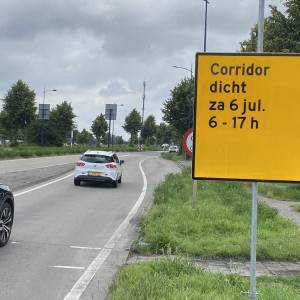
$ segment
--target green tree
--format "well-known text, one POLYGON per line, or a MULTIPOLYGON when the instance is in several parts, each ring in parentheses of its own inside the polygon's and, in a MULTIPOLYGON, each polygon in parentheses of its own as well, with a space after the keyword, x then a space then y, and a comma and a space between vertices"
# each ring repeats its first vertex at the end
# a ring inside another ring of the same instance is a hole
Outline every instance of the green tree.
POLYGON ((51 111, 49 121, 48 128, 49 130, 49 126, 53 131, 54 129, 63 141, 64 143, 67 141, 67 137, 69 136, 71 131, 74 127, 74 122, 75 114, 73 113, 73 109, 70 103, 64 101, 60 104, 56 105, 56 107, 51 111))
POLYGON ((141 116, 139 112, 135 109, 133 109, 129 115, 125 117, 125 122, 123 127, 126 132, 127 132, 131 135, 130 140, 130 144, 136 144, 139 130, 141 130, 142 125, 141 116))
POLYGON ((120 145, 124 144, 124 141, 122 136, 116 136, 115 139, 115 144, 120 145))
POLYGON ((152 115, 151 115, 146 118, 146 119, 141 130, 141 132, 142 142, 148 144, 154 144, 156 139, 155 137, 156 131, 156 126, 155 117, 152 115))
POLYGON ((101 138, 103 138, 108 129, 108 125, 104 115, 102 114, 96 117, 96 118, 93 122, 91 128, 91 130, 95 136, 97 141, 97 145, 99 145, 101 140, 101 138))
MULTIPOLYGON (((300 5, 299 1, 290 0, 285 2, 285 5, 287 8, 286 14, 281 12, 274 6, 270 6, 271 10, 271 13, 269 17, 265 18, 264 39, 264 52, 291 52, 295 53, 300 52, 300 5)), ((251 28, 250 35, 249 39, 244 41, 240 44, 242 52, 256 52, 257 42, 257 24, 251 28)))
POLYGON ((18 80, 11 88, 7 93, 3 101, 3 110, 1 114, 0 122, 1 128, 4 129, 5 133, 10 140, 14 142, 19 138, 23 138, 24 134, 24 130, 36 117, 35 112, 36 114, 35 92, 29 88, 27 84, 21 80, 18 80))
POLYGON ((77 133, 77 140, 78 144, 89 144, 93 142, 93 137, 92 133, 91 133, 85 129, 84 128, 81 132, 77 133))
POLYGON ((178 134, 176 130, 173 127, 162 122, 162 123, 159 124, 156 129, 156 135, 157 143, 161 145, 164 144, 166 144, 177 143, 178 139, 178 134))
POLYGON ((189 128, 193 126, 193 115, 194 83, 194 79, 188 79, 186 78, 171 90, 171 94, 170 98, 163 103, 163 110, 162 108, 163 116, 163 120, 172 126, 177 130, 179 134, 183 134, 189 128))
MULTIPOLYGON (((44 127, 44 145, 49 146, 62 146, 64 142, 63 138, 56 129, 53 125, 52 123, 48 122, 48 120, 45 120, 44 127)), ((26 139, 29 143, 40 144, 41 142, 41 130, 42 126, 41 121, 42 120, 36 119, 32 121, 25 131, 26 139)))

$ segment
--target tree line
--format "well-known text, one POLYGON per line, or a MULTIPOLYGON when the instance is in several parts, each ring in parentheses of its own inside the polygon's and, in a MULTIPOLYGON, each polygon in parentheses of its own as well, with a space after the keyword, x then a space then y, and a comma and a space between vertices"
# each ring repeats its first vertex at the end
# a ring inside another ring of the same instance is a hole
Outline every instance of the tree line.
MULTIPOLYGON (((23 80, 18 80, 8 91, 3 100, 2 110, 0 113, 0 136, 2 141, 9 140, 11 145, 16 145, 21 142, 39 145, 54 146, 60 146, 70 143, 71 139, 74 143, 81 144, 107 144, 109 139, 114 144, 124 144, 122 136, 108 136, 108 124, 102 112, 93 120, 90 130, 84 129, 80 132, 76 127, 74 120, 76 116, 73 108, 71 102, 63 101, 51 109, 48 119, 41 120, 39 117, 38 108, 36 102, 36 93, 23 80)), ((165 123, 156 124, 155 116, 149 115, 142 124, 142 119, 140 114, 135 108, 126 116, 123 129, 130 134, 129 144, 135 145, 139 143, 143 144, 152 145, 167 143, 171 143, 177 140, 177 134, 175 128, 165 123)))
MULTIPOLYGON (((139 143, 153 145, 167 143, 174 143, 178 144, 185 131, 193 125, 194 78, 185 78, 171 90, 169 98, 164 101, 162 109, 164 123, 157 124, 154 115, 148 116, 143 123, 140 113, 135 108, 127 115, 122 127, 130 136, 129 143, 134 145, 139 143)), ((23 81, 19 79, 11 88, 4 97, 2 110, 0 114, 0 136, 4 139, 9 139, 13 144, 21 140, 30 143, 40 144, 41 138, 41 121, 38 117, 34 91, 23 81)), ((100 113, 92 123, 90 130, 84 129, 80 132, 75 128, 74 120, 75 116, 71 103, 64 101, 51 109, 49 120, 44 121, 45 145, 62 145, 70 140, 70 135, 73 130, 73 140, 79 144, 87 144, 94 141, 98 144, 108 142, 108 125, 104 115, 100 113)), ((271 14, 265 20, 264 44, 265 52, 281 52, 300 53, 300 0, 287 0, 283 3, 287 10, 283 14, 274 6, 270 6, 271 14)), ((249 38, 240 43, 241 52, 256 52, 257 38, 257 24, 251 28, 249 38)), ((124 143, 122 136, 113 136, 113 143, 124 143)))

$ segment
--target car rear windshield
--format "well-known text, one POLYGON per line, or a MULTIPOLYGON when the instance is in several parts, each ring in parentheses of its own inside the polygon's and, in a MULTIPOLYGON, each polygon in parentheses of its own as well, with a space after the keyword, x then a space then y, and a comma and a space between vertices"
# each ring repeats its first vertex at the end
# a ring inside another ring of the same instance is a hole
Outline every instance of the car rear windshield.
POLYGON ((101 155, 93 154, 86 154, 82 156, 81 159, 83 161, 91 163, 109 163, 113 161, 112 157, 110 156, 101 155))

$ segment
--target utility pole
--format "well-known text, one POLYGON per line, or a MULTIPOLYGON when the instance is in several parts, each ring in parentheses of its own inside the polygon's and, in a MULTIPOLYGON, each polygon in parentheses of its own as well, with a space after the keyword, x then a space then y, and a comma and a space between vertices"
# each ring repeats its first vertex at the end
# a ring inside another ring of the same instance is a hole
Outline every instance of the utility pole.
POLYGON ((146 83, 147 82, 143 81, 143 94, 142 99, 143 99, 142 114, 142 124, 143 126, 144 118, 145 103, 145 99, 146 95, 145 96, 146 83))

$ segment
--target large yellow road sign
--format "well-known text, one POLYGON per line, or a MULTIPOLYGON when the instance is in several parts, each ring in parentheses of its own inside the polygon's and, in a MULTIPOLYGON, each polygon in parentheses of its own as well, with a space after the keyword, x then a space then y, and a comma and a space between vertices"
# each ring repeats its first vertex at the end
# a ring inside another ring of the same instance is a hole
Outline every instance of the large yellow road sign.
POLYGON ((196 80, 193 173, 193 179, 224 179, 262 181, 300 181, 300 56, 296 55, 240 54, 220 54, 202 53, 196 55, 196 80))

